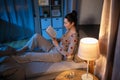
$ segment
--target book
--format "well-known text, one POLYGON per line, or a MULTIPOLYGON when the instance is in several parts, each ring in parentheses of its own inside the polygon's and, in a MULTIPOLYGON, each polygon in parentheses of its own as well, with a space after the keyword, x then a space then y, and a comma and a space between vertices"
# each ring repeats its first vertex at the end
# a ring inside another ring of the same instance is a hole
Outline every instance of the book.
POLYGON ((56 38, 56 33, 55 29, 51 26, 48 26, 46 29, 46 31, 50 37, 55 38, 56 38))

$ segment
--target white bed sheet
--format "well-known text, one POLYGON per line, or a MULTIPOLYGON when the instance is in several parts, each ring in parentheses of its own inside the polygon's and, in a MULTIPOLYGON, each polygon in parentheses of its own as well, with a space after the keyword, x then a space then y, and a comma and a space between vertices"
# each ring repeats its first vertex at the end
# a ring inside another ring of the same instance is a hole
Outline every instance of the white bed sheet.
POLYGON ((35 77, 42 76, 49 74, 55 73, 67 70, 74 69, 86 69, 87 65, 86 66, 86 62, 75 63, 74 61, 69 62, 67 61, 62 61, 60 62, 55 63, 47 62, 33 62, 22 64, 24 66, 26 73, 26 77, 29 78, 35 77))

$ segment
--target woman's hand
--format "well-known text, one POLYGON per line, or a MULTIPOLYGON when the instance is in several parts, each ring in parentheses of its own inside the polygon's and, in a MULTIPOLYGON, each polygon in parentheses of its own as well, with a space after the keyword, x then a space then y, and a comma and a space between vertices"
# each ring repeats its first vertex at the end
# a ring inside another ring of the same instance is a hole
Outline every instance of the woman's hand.
POLYGON ((58 44, 58 40, 57 42, 56 38, 52 38, 52 41, 55 47, 56 46, 57 48, 58 44))
POLYGON ((73 55, 68 53, 67 52, 66 57, 71 56, 73 55))
POLYGON ((67 55, 66 53, 66 60, 68 61, 72 61, 73 59, 73 55, 72 55, 68 53, 67 55))

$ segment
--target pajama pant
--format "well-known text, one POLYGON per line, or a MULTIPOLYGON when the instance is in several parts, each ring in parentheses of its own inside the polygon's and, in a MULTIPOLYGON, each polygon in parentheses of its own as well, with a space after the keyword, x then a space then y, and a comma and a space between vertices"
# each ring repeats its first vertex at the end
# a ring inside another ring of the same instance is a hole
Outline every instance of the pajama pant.
POLYGON ((43 50, 45 52, 26 52, 26 54, 22 56, 16 58, 16 60, 20 60, 17 62, 22 62, 20 63, 31 61, 38 61, 53 62, 58 62, 62 60, 62 55, 57 51, 56 47, 52 46, 54 45, 52 44, 39 34, 35 33, 37 34, 33 35, 33 36, 27 43, 24 47, 26 47, 27 46, 31 51, 35 49, 33 48, 38 48, 43 50))

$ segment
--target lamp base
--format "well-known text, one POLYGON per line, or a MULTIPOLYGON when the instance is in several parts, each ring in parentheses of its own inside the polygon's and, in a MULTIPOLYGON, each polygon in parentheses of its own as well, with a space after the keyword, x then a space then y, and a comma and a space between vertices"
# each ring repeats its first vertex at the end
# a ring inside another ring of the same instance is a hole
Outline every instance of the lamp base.
POLYGON ((82 80, 93 80, 93 76, 89 74, 83 74, 81 77, 82 80))

